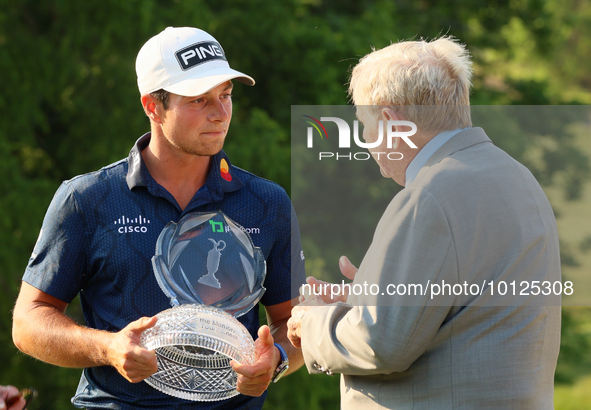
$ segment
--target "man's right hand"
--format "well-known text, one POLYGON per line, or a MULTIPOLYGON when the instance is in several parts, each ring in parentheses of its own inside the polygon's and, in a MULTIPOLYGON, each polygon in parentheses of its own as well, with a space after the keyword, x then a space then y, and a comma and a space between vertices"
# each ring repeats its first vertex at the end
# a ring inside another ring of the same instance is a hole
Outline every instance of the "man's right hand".
MULTIPOLYGON (((331 294, 331 287, 337 286, 335 285, 315 278, 310 276, 311 277, 307 277, 306 282, 314 289, 315 295, 301 295, 298 301, 303 302, 311 296, 319 296, 325 304, 329 304, 339 302, 346 302, 348 295, 347 289, 343 286, 338 293, 331 294)), ((353 280, 358 270, 350 261, 346 256, 341 256, 339 259, 339 267, 342 274, 348 279, 353 280)))
POLYGON ((109 362, 124 378, 133 383, 137 383, 154 374, 157 370, 157 364, 155 352, 147 350, 139 346, 140 341, 140 337, 143 331, 153 327, 156 323, 157 317, 143 317, 131 323, 115 334, 109 346, 107 354, 109 362))

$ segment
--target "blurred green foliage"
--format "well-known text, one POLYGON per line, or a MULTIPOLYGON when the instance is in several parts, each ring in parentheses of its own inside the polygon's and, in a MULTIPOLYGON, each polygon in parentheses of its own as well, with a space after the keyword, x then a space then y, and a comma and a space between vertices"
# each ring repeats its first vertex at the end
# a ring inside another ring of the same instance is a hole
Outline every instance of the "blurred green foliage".
MULTIPOLYGON (((0 0, 0 192, 0 384, 32 385, 41 392, 32 409, 67 409, 81 371, 47 365, 19 354, 11 343, 11 312, 26 262, 34 245, 49 201, 61 181, 93 170, 126 156, 134 141, 150 128, 140 106, 134 71, 135 57, 143 42, 168 26, 197 26, 211 32, 221 43, 233 67, 255 77, 256 87, 235 86, 233 122, 225 148, 236 165, 278 182, 290 192, 290 105, 348 104, 346 86, 350 67, 371 50, 402 39, 454 35, 467 44, 475 61, 473 104, 591 104, 591 81, 587 71, 591 61, 591 3, 586 0, 497 0, 480 2, 420 0, 215 0, 0 0)), ((589 176, 589 161, 566 137, 555 143, 558 133, 547 129, 534 138, 516 133, 494 142, 531 167, 544 185, 561 184, 568 199, 576 200, 589 176), (531 146, 537 152, 530 158, 531 146)), ((321 409, 338 407, 338 377, 310 376, 303 370, 271 387, 266 409, 321 409)), ((568 381, 574 365, 583 362, 590 342, 586 333, 579 329, 580 318, 567 314, 563 326, 563 347, 558 377, 568 381)), ((315 271, 336 263, 320 253, 309 259, 309 270, 315 271)), ((377 220, 383 209, 375 209, 364 217, 377 220)), ((75 303, 68 312, 78 318, 79 310, 75 303)), ((338 207, 341 198, 336 198, 331 206, 338 207)))

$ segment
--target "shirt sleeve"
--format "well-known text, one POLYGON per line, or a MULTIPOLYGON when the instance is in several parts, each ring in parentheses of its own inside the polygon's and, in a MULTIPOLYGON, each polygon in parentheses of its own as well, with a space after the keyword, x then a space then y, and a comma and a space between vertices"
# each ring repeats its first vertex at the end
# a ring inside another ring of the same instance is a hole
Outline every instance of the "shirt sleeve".
POLYGON ((273 305, 290 300, 298 296, 300 287, 305 281, 305 272, 303 251, 301 245, 299 225, 296 214, 287 194, 283 192, 283 199, 275 222, 276 240, 267 259, 267 274, 265 282, 266 291, 261 301, 264 305, 273 305))
POLYGON ((85 252, 86 242, 86 223, 74 193, 66 181, 57 190, 45 216, 40 234, 29 261, 22 280, 40 290, 67 303, 71 302, 81 290, 86 264, 85 252))
POLYGON ((404 371, 427 350, 444 322, 452 314, 455 295, 432 298, 425 290, 428 283, 438 282, 457 283, 458 274, 453 239, 444 213, 435 199, 426 192, 400 192, 387 209, 376 229, 373 241, 364 258, 352 284, 353 295, 349 297, 346 304, 341 303, 327 307, 317 307, 307 311, 302 324, 302 350, 308 370, 312 373, 318 373, 320 367, 336 373, 355 375, 386 374, 404 371), (411 285, 422 285, 422 292, 415 286, 410 294, 411 285), (404 288, 406 295, 391 293, 397 290, 402 293, 404 288))

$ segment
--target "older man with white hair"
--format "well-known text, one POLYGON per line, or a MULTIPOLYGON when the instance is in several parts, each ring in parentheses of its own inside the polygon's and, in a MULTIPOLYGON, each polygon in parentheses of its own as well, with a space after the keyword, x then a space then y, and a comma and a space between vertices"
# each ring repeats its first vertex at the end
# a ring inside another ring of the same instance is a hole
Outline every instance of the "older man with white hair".
MULTIPOLYGON (((378 142, 382 126, 395 127, 398 120, 412 121, 418 128, 412 139, 417 148, 394 141, 389 148, 386 139, 369 151, 402 153, 401 160, 391 160, 385 155, 374 155, 383 176, 405 187, 392 200, 376 227, 374 238, 358 270, 344 256, 340 261, 340 270, 356 284, 375 284, 382 291, 376 295, 352 295, 324 306, 297 306, 288 324, 290 341, 301 349, 309 372, 341 373, 342 409, 511 409, 553 409, 553 380, 560 343, 560 299, 501 297, 492 289, 498 282, 513 283, 553 282, 561 280, 558 237, 554 214, 540 186, 528 170, 493 144, 481 128, 472 128, 469 101, 472 71, 469 55, 465 47, 452 38, 440 38, 433 41, 400 42, 366 55, 353 70, 349 89, 359 118, 363 122, 365 142, 378 142), (399 284, 421 286, 426 291, 403 295, 388 295, 385 290, 399 284), (482 293, 467 291, 469 285, 480 284, 482 293)), ((310 277, 307 282, 317 286, 321 282, 310 277)))

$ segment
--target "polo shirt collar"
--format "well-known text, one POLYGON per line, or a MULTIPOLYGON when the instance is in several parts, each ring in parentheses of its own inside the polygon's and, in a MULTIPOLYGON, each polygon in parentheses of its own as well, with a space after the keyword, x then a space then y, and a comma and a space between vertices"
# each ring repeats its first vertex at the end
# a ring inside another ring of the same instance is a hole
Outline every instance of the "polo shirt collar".
POLYGON ((128 157, 128 170, 126 178, 127 184, 130 190, 138 186, 143 186, 147 187, 148 183, 148 179, 147 176, 149 173, 141 155, 141 151, 147 147, 149 143, 151 134, 150 131, 139 138, 134 145, 131 150, 128 157))
MULTIPOLYGON (((244 186, 244 183, 236 176, 226 152, 222 151, 212 157, 210 169, 205 184, 215 201, 221 200, 225 193, 238 190, 244 186)), ((138 139, 131 150, 128 159, 128 170, 126 180, 128 186, 130 190, 136 187, 148 187, 149 180, 154 178, 149 173, 141 155, 141 151, 149 145, 151 134, 149 131, 138 139)))

